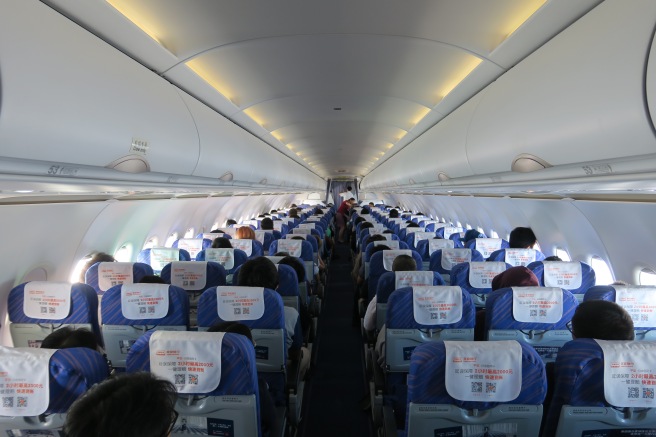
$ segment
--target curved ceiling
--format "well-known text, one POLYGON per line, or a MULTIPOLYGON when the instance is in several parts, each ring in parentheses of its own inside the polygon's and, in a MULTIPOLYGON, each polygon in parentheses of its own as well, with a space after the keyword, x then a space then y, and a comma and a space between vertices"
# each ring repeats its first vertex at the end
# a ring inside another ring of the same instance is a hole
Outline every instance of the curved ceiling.
POLYGON ((369 172, 601 1, 602 0, 455 0, 414 0, 409 3, 396 0, 335 0, 328 2, 297 0, 197 0, 184 2, 173 0, 117 0, 78 2, 71 0, 42 0, 260 138, 322 177, 360 177, 369 172))

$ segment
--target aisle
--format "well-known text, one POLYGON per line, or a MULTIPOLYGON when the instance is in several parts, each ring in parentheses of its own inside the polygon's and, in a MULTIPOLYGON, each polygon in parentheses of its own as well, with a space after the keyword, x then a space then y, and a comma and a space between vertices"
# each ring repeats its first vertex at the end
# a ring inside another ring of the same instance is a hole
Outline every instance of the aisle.
POLYGON ((323 307, 316 341, 318 348, 317 364, 306 387, 306 394, 304 402, 303 420, 298 435, 308 437, 335 436, 344 437, 351 436, 364 437, 373 435, 373 427, 369 411, 363 412, 360 402, 365 395, 366 384, 363 366, 363 349, 360 329, 353 326, 352 321, 354 284, 350 276, 351 264, 349 247, 344 244, 338 244, 334 250, 337 257, 330 263, 323 307))

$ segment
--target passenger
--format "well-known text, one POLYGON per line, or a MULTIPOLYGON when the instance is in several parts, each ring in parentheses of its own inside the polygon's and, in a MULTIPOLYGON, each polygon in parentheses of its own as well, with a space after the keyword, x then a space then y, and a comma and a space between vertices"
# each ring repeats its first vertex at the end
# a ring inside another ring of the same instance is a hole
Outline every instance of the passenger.
POLYGON ((238 228, 235 234, 235 238, 238 239, 246 239, 255 240, 256 236, 254 230, 249 226, 243 226, 238 228))
POLYGON ((340 193, 339 192, 340 197, 343 201, 352 198, 355 202, 355 195, 351 192, 352 188, 351 186, 347 186, 347 191, 340 193))
POLYGON ((232 219, 228 219, 226 222, 226 227, 230 227, 238 224, 236 220, 232 219))
POLYGON ((175 386, 168 381, 160 379, 147 372, 140 373, 120 374, 93 387, 72 404, 67 414, 63 430, 66 437, 158 437, 169 436, 179 415, 175 410, 176 394, 175 386))
MULTIPOLYGON (((303 263, 298 258, 290 256, 287 252, 279 252, 275 256, 284 256, 278 263, 278 265, 287 265, 293 268, 296 273, 299 283, 305 282, 305 269, 303 263)), ((303 331, 306 332, 310 327, 312 317, 307 309, 307 305, 300 301, 299 311, 299 315, 303 331)), ((323 297, 323 290, 322 288, 320 297, 323 297)))
POLYGON ((353 269, 352 270, 351 275, 356 283, 362 283, 364 279, 364 262, 363 262, 365 254, 364 253, 369 243, 376 241, 386 241, 385 237, 378 234, 367 236, 367 238, 364 241, 361 249, 359 253, 355 256, 353 269), (358 279, 361 277, 363 279, 358 279))
POLYGON ((97 351, 102 353, 95 336, 92 332, 84 328, 75 329, 70 326, 64 326, 64 327, 57 329, 44 338, 39 348, 52 349, 63 349, 79 347, 83 347, 97 351))
MULTIPOLYGON (((261 287, 276 290, 279 284, 278 273, 274 263, 264 257, 260 257, 248 261, 241 266, 238 278, 238 286, 261 287)), ((303 335, 301 327, 299 313, 293 308, 285 306, 284 311, 285 330, 286 336, 285 342, 288 353, 289 359, 299 363, 299 367, 302 379, 309 365, 310 354, 308 350, 302 346, 303 340, 303 335)))
MULTIPOLYGON (((602 340, 621 340, 630 341, 635 339, 635 334, 633 320, 626 310, 614 302, 602 300, 592 300, 579 303, 570 323, 573 339, 588 338, 602 340)), ((561 411, 550 411, 550 406, 555 398, 557 405, 564 405, 565 398, 554 397, 554 389, 556 378, 567 378, 558 367, 558 358, 555 363, 546 363, 547 387, 547 394, 543 405, 542 436, 554 436, 561 411)))
POLYGON ((397 209, 391 209, 389 212, 389 218, 399 218, 399 213, 397 209))
POLYGON ((299 218, 299 217, 296 209, 294 208, 293 208, 289 210, 288 218, 300 219, 299 218))
POLYGON ((561 262, 563 261, 560 257, 556 256, 549 256, 544 259, 544 261, 551 262, 561 262))
POLYGON ((465 232, 464 236, 460 238, 461 242, 465 248, 469 242, 478 238, 485 238, 485 235, 479 232, 478 230, 474 229, 470 229, 465 232))
MULTIPOLYGON (((273 434, 274 430, 278 429, 277 419, 274 400, 269 390, 269 387, 265 380, 258 374, 259 408, 260 406, 260 420, 262 436, 267 436, 273 434)), ((250 328, 243 324, 235 321, 217 323, 210 327, 207 332, 220 332, 240 334, 248 338, 255 347, 255 345, 250 328)))
POLYGON ((50 349, 64 349, 82 347, 94 350, 101 354, 107 362, 108 368, 108 376, 114 375, 114 369, 103 348, 98 343, 95 335, 90 330, 83 328, 74 329, 72 326, 66 326, 57 329, 44 338, 39 348, 50 349))
POLYGON ((525 227, 517 227, 511 231, 509 239, 509 248, 530 249, 534 248, 535 244, 537 243, 537 239, 531 228, 525 227))
MULTIPOLYGON (((494 277, 491 284, 492 291, 510 287, 518 287, 539 286, 539 280, 533 272, 524 266, 516 266, 508 269, 494 277)), ((476 319, 474 335, 475 341, 481 341, 485 340, 485 327, 486 314, 485 309, 479 309, 476 313, 476 319)))
POLYGON ((349 211, 355 203, 355 199, 352 197, 343 201, 337 211, 335 215, 335 221, 338 228, 338 243, 345 243, 344 237, 346 230, 346 216, 348 215, 349 211))
POLYGON ((99 262, 114 262, 116 261, 113 256, 103 252, 98 252, 90 255, 89 259, 84 265, 80 273, 79 283, 85 283, 85 276, 90 267, 99 262))
POLYGON ((231 244, 229 239, 224 237, 219 237, 213 240, 211 248, 232 248, 232 244, 231 244))
POLYGON ((142 277, 139 283, 143 283, 162 284, 166 284, 166 283, 160 276, 152 275, 145 275, 147 276, 142 277))
POLYGON ((265 230, 273 230, 273 221, 271 218, 265 217, 260 223, 260 229, 265 230))

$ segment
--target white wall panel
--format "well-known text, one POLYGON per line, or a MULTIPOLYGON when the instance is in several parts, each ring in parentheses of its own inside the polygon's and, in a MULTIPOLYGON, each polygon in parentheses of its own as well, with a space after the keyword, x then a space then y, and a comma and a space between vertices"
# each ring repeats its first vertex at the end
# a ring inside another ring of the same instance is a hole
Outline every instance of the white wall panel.
POLYGON ((189 113, 173 86, 153 73, 43 4, 35 1, 12 2, 12 13, 0 15, 0 57, 2 61, 0 123, 0 140, 3 156, 90 165, 104 167, 119 158, 129 154, 133 138, 149 141, 147 157, 153 172, 191 174, 198 157, 198 135, 189 113))

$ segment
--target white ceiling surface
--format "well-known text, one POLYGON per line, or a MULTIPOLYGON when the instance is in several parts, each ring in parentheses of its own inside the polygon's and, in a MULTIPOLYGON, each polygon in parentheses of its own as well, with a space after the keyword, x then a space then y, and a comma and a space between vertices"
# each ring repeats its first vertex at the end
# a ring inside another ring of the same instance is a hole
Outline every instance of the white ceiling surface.
POLYGON ((327 2, 296 0, 257 1, 253 0, 197 0, 184 2, 172 0, 121 0, 159 42, 154 41, 105 1, 42 0, 204 102, 217 111, 323 177, 365 175, 601 1, 602 0, 549 0, 506 40, 520 16, 543 2, 539 0, 414 0, 408 3, 395 0, 338 0, 327 2), (221 91, 216 91, 184 64, 192 60, 221 91), (452 92, 447 91, 477 59, 482 62, 452 92))

